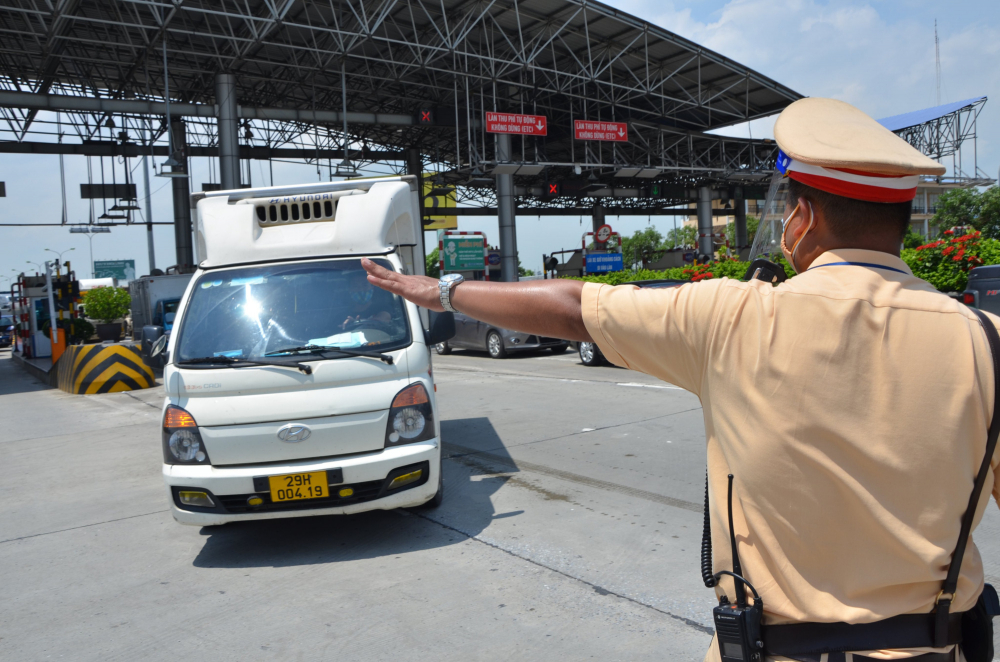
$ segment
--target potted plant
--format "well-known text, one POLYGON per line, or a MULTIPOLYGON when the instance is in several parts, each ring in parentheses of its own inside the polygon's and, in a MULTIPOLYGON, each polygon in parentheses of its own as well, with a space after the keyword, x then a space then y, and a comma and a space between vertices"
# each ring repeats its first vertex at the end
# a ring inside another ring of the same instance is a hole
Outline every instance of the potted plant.
POLYGON ((131 300, 127 290, 123 288, 109 287, 100 287, 88 291, 83 298, 87 317, 99 321, 96 325, 97 334, 101 341, 120 341, 122 334, 122 325, 120 321, 129 313, 131 300))

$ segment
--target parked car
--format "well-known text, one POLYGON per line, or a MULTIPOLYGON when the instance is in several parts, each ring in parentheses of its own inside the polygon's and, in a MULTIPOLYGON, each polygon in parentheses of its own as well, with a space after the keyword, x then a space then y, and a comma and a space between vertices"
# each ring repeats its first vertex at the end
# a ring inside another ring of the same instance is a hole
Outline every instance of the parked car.
POLYGON ((0 348, 11 347, 14 327, 14 319, 10 316, 0 316, 0 348))
POLYGON ((1000 314, 1000 265, 988 265, 975 268, 970 271, 966 290, 957 298, 967 305, 995 314, 1000 314))
POLYGON ((568 341, 555 338, 550 338, 504 329, 478 321, 460 313, 455 313, 456 335, 451 339, 434 346, 438 354, 448 354, 455 348, 486 350, 492 358, 501 359, 506 357, 509 353, 530 350, 548 349, 556 355, 565 352, 569 346, 568 341))
MULTIPOLYGON (((580 342, 578 345, 578 350, 581 362, 587 366, 596 366, 609 364, 609 363, 595 342, 580 342)), ((636 281, 624 284, 629 285, 635 285, 641 288, 667 288, 674 287, 689 282, 684 280, 664 279, 659 279, 655 280, 636 281)))

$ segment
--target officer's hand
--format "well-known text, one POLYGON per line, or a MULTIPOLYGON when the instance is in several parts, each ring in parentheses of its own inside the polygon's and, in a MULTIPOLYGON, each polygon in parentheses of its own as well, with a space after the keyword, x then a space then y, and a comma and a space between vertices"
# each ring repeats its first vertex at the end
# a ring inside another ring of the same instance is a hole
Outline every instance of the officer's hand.
POLYGON ((403 275, 381 267, 369 259, 363 258, 361 262, 368 275, 368 281, 372 284, 391 293, 396 294, 422 307, 439 312, 443 311, 440 301, 440 296, 437 279, 425 276, 403 275))

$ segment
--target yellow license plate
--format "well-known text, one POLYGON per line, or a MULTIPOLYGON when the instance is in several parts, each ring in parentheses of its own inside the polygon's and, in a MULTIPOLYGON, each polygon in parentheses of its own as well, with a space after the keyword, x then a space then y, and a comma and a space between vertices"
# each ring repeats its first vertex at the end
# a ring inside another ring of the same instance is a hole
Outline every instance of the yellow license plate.
POLYGON ((273 502, 280 502, 325 497, 329 497, 329 488, 327 482, 327 474, 324 470, 320 472, 313 472, 269 477, 270 494, 273 502))

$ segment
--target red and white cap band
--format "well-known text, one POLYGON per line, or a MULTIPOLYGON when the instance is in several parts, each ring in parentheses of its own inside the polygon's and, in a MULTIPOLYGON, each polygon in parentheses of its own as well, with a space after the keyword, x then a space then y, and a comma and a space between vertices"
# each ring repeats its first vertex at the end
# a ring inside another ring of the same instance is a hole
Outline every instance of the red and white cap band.
POLYGON ((777 162, 778 169, 789 178, 811 187, 839 196, 871 202, 888 203, 911 202, 915 197, 919 178, 918 174, 901 176, 876 174, 847 169, 836 169, 806 164, 796 160, 779 151, 777 162))

